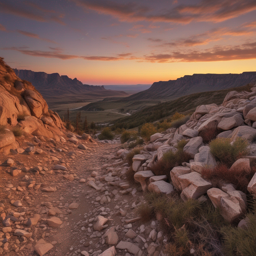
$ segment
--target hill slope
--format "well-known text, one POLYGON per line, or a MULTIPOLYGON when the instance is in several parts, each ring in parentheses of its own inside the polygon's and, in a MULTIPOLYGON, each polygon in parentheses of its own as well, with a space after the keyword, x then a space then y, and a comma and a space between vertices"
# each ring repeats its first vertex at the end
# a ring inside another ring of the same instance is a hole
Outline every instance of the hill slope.
POLYGON ((153 84, 149 89, 130 96, 130 97, 125 98, 125 101, 143 100, 150 99, 163 99, 161 100, 167 99, 169 100, 194 93, 212 91, 227 89, 242 86, 253 81, 256 81, 256 72, 245 72, 241 74, 195 74, 191 76, 185 76, 176 80, 162 81, 153 83, 153 84))

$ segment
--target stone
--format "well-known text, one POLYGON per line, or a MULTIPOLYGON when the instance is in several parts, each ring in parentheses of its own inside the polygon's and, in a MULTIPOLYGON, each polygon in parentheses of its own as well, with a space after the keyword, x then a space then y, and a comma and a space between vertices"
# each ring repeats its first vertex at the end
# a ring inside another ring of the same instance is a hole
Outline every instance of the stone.
POLYGON ((10 227, 3 227, 2 230, 3 233, 8 233, 12 232, 12 228, 10 227))
POLYGON ((87 185, 97 190, 100 190, 100 187, 97 186, 94 181, 90 180, 87 182, 87 185))
POLYGON ((65 166, 61 165, 55 165, 53 168, 53 170, 59 170, 66 171, 67 169, 65 166))
POLYGON ((74 137, 72 137, 68 139, 68 141, 74 144, 77 144, 78 142, 78 140, 74 137))
POLYGON ((89 256, 89 253, 86 251, 81 251, 81 255, 85 256, 89 256))
POLYGON ((57 217, 52 217, 48 219, 47 218, 47 222, 50 227, 56 228, 60 227, 63 222, 57 217))
POLYGON ((10 130, 6 129, 5 128, 3 132, 1 132, 0 137, 0 148, 2 148, 8 146, 12 144, 16 141, 15 138, 14 134, 10 130))
POLYGON ((157 150, 157 157, 158 161, 161 160, 164 154, 165 153, 169 151, 173 151, 175 153, 177 150, 175 147, 167 145, 164 145, 160 146, 157 150))
POLYGON ((201 174, 203 169, 204 169, 205 165, 203 163, 199 162, 191 162, 190 165, 191 171, 197 172, 201 174))
POLYGON ((138 171, 140 172, 136 172, 134 176, 134 180, 139 182, 140 183, 143 190, 144 191, 146 191, 147 187, 147 181, 150 177, 154 176, 153 172, 151 171, 138 171))
POLYGON ((48 244, 45 240, 41 239, 36 243, 36 244, 34 248, 34 249, 39 256, 43 256, 44 255, 53 248, 53 245, 49 243, 48 244))
POLYGON ((167 176, 165 175, 161 175, 157 176, 153 176, 149 178, 149 182, 151 183, 157 181, 163 180, 167 180, 167 176))
POLYGON ((175 167, 170 171, 170 175, 172 183, 176 190, 181 191, 182 189, 181 183, 180 182, 178 178, 180 176, 191 172, 190 168, 181 166, 177 166, 179 167, 175 167))
POLYGON ((232 132, 231 139, 232 142, 236 140, 239 136, 240 137, 249 141, 251 141, 252 137, 256 134, 256 129, 253 128, 249 126, 240 126, 238 127, 232 132))
POLYGON ((40 214, 36 214, 31 218, 29 218, 26 224, 28 226, 35 226, 41 218, 40 214))
POLYGON ((125 235, 127 237, 131 239, 135 239, 133 238, 137 237, 137 234, 131 229, 129 229, 125 235))
POLYGON ((200 105, 202 106, 198 106, 196 109, 195 114, 199 114, 203 115, 208 114, 209 111, 208 110, 206 106, 204 105, 200 105))
POLYGON ((57 188, 54 186, 45 186, 47 187, 43 187, 42 190, 44 192, 53 192, 57 191, 57 188))
POLYGON ((212 184, 209 182, 203 179, 199 173, 195 172, 192 172, 187 174, 181 175, 178 178, 182 188, 182 191, 181 196, 183 200, 192 199, 196 199, 198 198, 207 192, 208 189, 212 187, 212 184))
POLYGON ((79 149, 86 150, 89 148, 83 144, 79 144, 78 147, 79 149))
POLYGON ((236 114, 233 116, 229 117, 225 118, 227 117, 222 118, 222 119, 219 123, 217 127, 219 127, 217 128, 225 131, 230 130, 233 128, 243 125, 244 121, 241 115, 242 114, 236 114))
POLYGON ((153 142, 160 138, 161 138, 164 136, 160 133, 156 133, 150 136, 150 142, 153 142))
POLYGON ((13 164, 15 163, 13 159, 9 158, 6 160, 6 165, 11 166, 15 165, 13 164))
POLYGON ((173 185, 165 181, 161 180, 160 181, 156 181, 149 184, 148 186, 148 190, 152 192, 166 194, 171 194, 174 190, 173 185))
POLYGON ((12 176, 16 177, 17 176, 22 172, 22 171, 18 169, 15 169, 11 171, 12 176))
POLYGON ((115 256, 116 255, 116 251, 114 246, 113 246, 109 248, 102 253, 98 255, 100 256, 115 256))
POLYGON ((69 205, 69 209, 77 209, 79 206, 79 204, 75 202, 74 202, 69 205))
POLYGON ((95 231, 100 231, 106 227, 104 226, 108 221, 108 219, 100 215, 97 217, 97 220, 95 224, 94 223, 93 227, 95 231))
POLYGON ((14 235, 17 236, 23 236, 27 238, 30 238, 32 235, 32 233, 28 233, 27 231, 19 229, 17 229, 14 231, 14 235))
POLYGON ((248 158, 241 158, 234 162, 230 169, 231 171, 234 170, 238 170, 245 171, 249 174, 251 172, 250 161, 248 158))
POLYGON ((137 255, 138 252, 139 254, 140 248, 138 246, 132 243, 124 241, 120 241, 117 245, 116 248, 118 249, 125 250, 125 249, 130 253, 135 254, 133 255, 137 255))
POLYGON ((199 136, 191 139, 190 140, 185 146, 184 145, 183 151, 187 153, 193 157, 198 153, 199 149, 202 145, 203 144, 203 140, 202 137, 199 136))
POLYGON ((12 199, 11 204, 14 205, 16 207, 22 207, 22 204, 20 200, 15 200, 17 201, 13 200, 12 199))
POLYGON ((210 151, 210 147, 208 146, 203 146, 199 148, 199 153, 195 154, 194 160, 196 161, 194 162, 201 162, 203 165, 204 166, 211 168, 214 168, 217 164, 216 160, 215 159, 211 153, 210 151))
POLYGON ((157 237, 157 233, 155 229, 151 230, 151 231, 149 235, 149 239, 153 239, 151 240, 156 241, 157 237))
POLYGON ((230 131, 226 131, 222 132, 217 135, 217 138, 229 138, 233 131, 231 129, 230 131))
POLYGON ((255 173, 249 183, 247 187, 248 192, 251 193, 255 198, 256 196, 256 173, 255 173))
POLYGON ((104 235, 105 238, 106 236, 106 243, 109 245, 115 245, 117 244, 119 239, 117 233, 115 231, 115 227, 111 227, 104 235))
POLYGON ((132 160, 133 160, 132 167, 133 171, 136 172, 137 172, 142 164, 146 161, 146 157, 144 155, 138 154, 139 155, 135 155, 132 160))
POLYGON ((256 107, 253 108, 249 111, 245 117, 247 119, 249 119, 253 121, 256 121, 256 107))
POLYGON ((198 132, 199 131, 195 130, 189 128, 185 130, 182 134, 182 135, 190 138, 197 137, 198 136, 198 132))

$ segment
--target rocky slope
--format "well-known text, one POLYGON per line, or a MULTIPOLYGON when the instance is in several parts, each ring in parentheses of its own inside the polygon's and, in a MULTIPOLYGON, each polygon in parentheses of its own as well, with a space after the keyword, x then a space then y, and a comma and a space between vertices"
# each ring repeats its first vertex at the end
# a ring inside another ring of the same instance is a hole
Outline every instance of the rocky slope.
POLYGON ((45 100, 39 92, 34 87, 30 82, 22 80, 16 76, 15 72, 0 59, 0 125, 2 126, 0 135, 1 139, 0 147, 0 151, 8 153, 10 149, 14 149, 18 146, 13 133, 11 130, 16 129, 27 134, 31 134, 55 139, 59 142, 63 133, 64 126, 57 113, 50 110, 45 100))
POLYGON ((160 99, 164 100, 169 99, 169 100, 194 93, 202 92, 207 91, 213 91, 220 90, 242 86, 253 81, 256 81, 256 72, 245 72, 241 74, 195 74, 191 76, 185 76, 176 80, 155 82, 149 89, 130 96, 125 99, 127 101, 139 100, 152 99, 160 99))
POLYGON ((60 76, 58 73, 48 74, 44 72, 34 72, 30 70, 22 70, 14 69, 14 71, 22 80, 26 80, 32 83, 35 87, 43 96, 46 100, 50 99, 54 97, 66 97, 64 96, 73 97, 76 101, 80 98, 86 100, 99 99, 109 97, 125 97, 129 95, 122 91, 105 90, 104 86, 95 86, 84 84, 75 78, 76 79, 72 79, 67 76, 60 76))

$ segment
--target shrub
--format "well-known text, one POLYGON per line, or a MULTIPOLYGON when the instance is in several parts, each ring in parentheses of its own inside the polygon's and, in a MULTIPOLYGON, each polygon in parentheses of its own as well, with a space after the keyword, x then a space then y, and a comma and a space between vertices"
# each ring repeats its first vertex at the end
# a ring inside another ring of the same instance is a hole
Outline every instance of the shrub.
POLYGON ((256 215, 251 213, 247 215, 248 221, 247 227, 246 229, 234 227, 226 227, 222 228, 222 232, 224 236, 224 245, 225 255, 229 256, 255 256, 256 254, 256 231, 255 233, 256 227, 256 215))
POLYGON ((101 133, 98 137, 100 140, 112 140, 114 137, 114 135, 111 131, 109 127, 105 127, 105 129, 104 127, 101 133))
POLYGON ((241 138, 237 138, 232 145, 230 139, 226 138, 218 138, 210 142, 210 148, 211 152, 216 159, 217 160, 224 164, 225 164, 230 167, 236 160, 248 154, 248 148, 247 150, 248 143, 247 141, 241 138))
POLYGON ((185 142, 180 142, 180 145, 178 145, 179 149, 174 153, 171 151, 165 152, 162 158, 162 159, 155 163, 151 168, 152 172, 156 175, 167 175, 168 178, 170 178, 170 170, 176 166, 180 166, 183 162, 189 162, 190 159, 192 159, 192 156, 189 154, 183 151, 184 143, 185 142))
POLYGON ((139 145, 143 145, 144 141, 142 138, 137 138, 137 140, 133 142, 129 143, 128 149, 129 148, 130 149, 134 148, 139 145))
POLYGON ((134 149, 127 154, 126 159, 126 160, 131 167, 133 160, 132 162, 133 157, 137 154, 140 154, 140 150, 141 149, 138 148, 134 149))
POLYGON ((172 122, 171 127, 174 128, 178 128, 182 125, 186 123, 189 119, 189 116, 186 116, 180 119, 178 119, 172 122))
POLYGON ((168 120, 165 120, 162 122, 157 123, 157 127, 159 132, 161 132, 166 130, 171 127, 172 123, 167 121, 168 120))
POLYGON ((23 131, 18 127, 14 127, 12 130, 13 133, 15 137, 19 137, 23 135, 23 131))
POLYGON ((179 150, 183 150, 183 149, 188 142, 187 140, 184 139, 180 140, 177 144, 177 149, 179 150))
POLYGON ((145 139, 147 141, 151 140, 150 139, 150 136, 156 133, 157 131, 155 127, 152 123, 147 123, 145 124, 141 127, 140 132, 141 137, 145 139))
POLYGON ((248 172, 248 170, 236 169, 229 169, 226 165, 222 164, 219 164, 218 166, 212 169, 210 168, 204 168, 201 173, 203 178, 210 180, 214 183, 218 183, 218 181, 222 180, 235 185, 237 189, 242 191, 246 193, 247 191, 247 187, 251 179, 254 174, 254 171, 248 172))
POLYGON ((122 144, 123 143, 124 143, 128 141, 129 140, 133 140, 137 139, 137 132, 133 131, 127 131, 127 130, 123 132, 120 139, 122 144))
POLYGON ((142 222, 147 222, 151 220, 154 216, 154 212, 152 207, 148 204, 146 203, 144 203, 140 205, 139 206, 136 211, 137 211, 137 213, 141 218, 142 222))
POLYGON ((203 142, 206 143, 208 143, 214 139, 215 139, 218 134, 217 129, 213 128, 209 128, 211 129, 207 129, 200 132, 199 135, 200 136, 203 138, 203 142))
POLYGON ((177 112, 171 117, 171 119, 172 121, 181 119, 185 117, 186 116, 177 112))

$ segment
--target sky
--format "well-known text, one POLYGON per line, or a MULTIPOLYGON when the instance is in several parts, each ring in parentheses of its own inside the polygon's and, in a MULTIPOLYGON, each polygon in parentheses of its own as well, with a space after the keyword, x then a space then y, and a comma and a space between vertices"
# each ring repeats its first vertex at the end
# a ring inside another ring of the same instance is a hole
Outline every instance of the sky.
POLYGON ((165 81, 196 73, 241 73, 247 71, 256 71, 256 0, 139 0, 135 1, 125 0, 0 0, 0 57, 4 58, 5 62, 13 68, 24 69, 49 73, 57 73, 78 79, 84 83, 93 85, 148 84, 158 81, 165 81))

